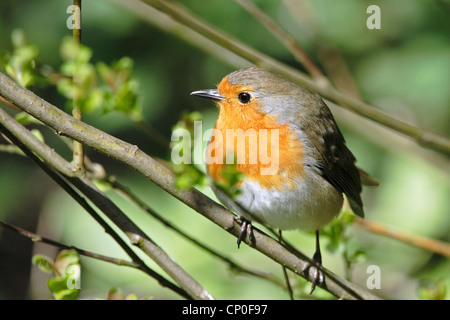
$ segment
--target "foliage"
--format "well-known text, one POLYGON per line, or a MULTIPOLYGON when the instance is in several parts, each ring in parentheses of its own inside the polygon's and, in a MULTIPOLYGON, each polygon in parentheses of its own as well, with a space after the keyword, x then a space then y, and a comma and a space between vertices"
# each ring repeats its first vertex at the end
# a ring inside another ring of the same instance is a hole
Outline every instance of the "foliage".
POLYGON ((72 100, 77 102, 83 112, 92 112, 98 109, 105 113, 116 111, 122 112, 135 121, 142 120, 141 106, 138 97, 138 82, 131 77, 133 65, 133 60, 127 57, 123 57, 109 65, 103 62, 98 62, 95 67, 90 61, 92 56, 92 50, 86 46, 77 44, 71 37, 65 37, 61 45, 61 55, 64 62, 60 68, 61 72, 64 76, 57 83, 58 91, 67 98, 70 104, 72 100))
MULTIPOLYGON (((125 296, 122 290, 119 288, 114 287, 109 290, 107 296, 107 300, 137 300, 139 299, 137 295, 132 293, 129 294, 125 296)), ((148 300, 151 298, 149 297, 143 297, 145 298, 141 298, 141 300, 148 300)))
MULTIPOLYGON (((29 44, 22 29, 17 29, 12 32, 11 37, 14 49, 12 52, 2 52, 0 59, 1 65, 8 75, 18 82, 22 87, 29 87, 35 84, 46 85, 55 84, 59 93, 67 99, 67 109, 71 108, 75 100, 82 111, 90 113, 100 109, 104 113, 116 111, 122 112, 134 121, 142 121, 142 106, 138 97, 139 87, 138 81, 132 77, 133 67, 133 60, 128 57, 123 57, 110 65, 100 61, 95 65, 91 63, 92 49, 84 45, 77 44, 71 37, 66 37, 61 41, 60 52, 63 62, 59 68, 60 74, 48 73, 53 67, 41 64, 40 68, 35 67, 38 63, 38 50, 35 44, 29 44)), ((22 119, 28 118, 20 112, 22 119)))
MULTIPOLYGON (((188 161, 179 163, 171 163, 173 171, 176 175, 175 186, 180 189, 190 189, 197 185, 202 186, 206 185, 208 180, 203 172, 194 166, 195 162, 193 158, 196 143, 200 143, 198 139, 196 142, 195 124, 203 120, 201 113, 195 111, 193 112, 183 112, 179 120, 172 128, 172 137, 176 140, 171 142, 171 149, 179 153, 179 156, 188 161), (183 132, 179 143, 177 137, 177 132, 183 132)), ((221 189, 233 199, 240 193, 239 184, 242 180, 244 176, 236 167, 237 159, 235 155, 231 155, 235 158, 232 164, 224 164, 220 172, 222 179, 214 182, 215 185, 221 189)), ((227 158, 231 158, 229 154, 227 158)), ((226 158, 224 156, 224 163, 226 158)))
POLYGON ((172 141, 170 146, 172 150, 176 150, 182 158, 189 161, 178 163, 171 163, 171 166, 176 176, 175 184, 177 188, 184 190, 192 188, 196 185, 206 185, 207 180, 204 174, 198 168, 194 167, 193 156, 196 142, 195 139, 195 123, 198 121, 202 121, 202 117, 201 113, 195 111, 193 112, 188 112, 184 111, 181 115, 180 119, 172 128, 172 137, 173 139, 177 132, 187 133, 182 135, 180 143, 178 140, 172 141))
POLYGON ((215 181, 215 185, 221 189, 233 199, 235 199, 240 193, 240 182, 244 179, 245 175, 237 170, 237 165, 236 167, 237 159, 235 155, 233 163, 230 164, 226 163, 223 165, 220 171, 220 175, 222 179, 215 181))
POLYGON ((58 253, 54 260, 44 255, 38 254, 33 257, 33 264, 37 265, 41 271, 54 275, 48 279, 48 287, 52 293, 55 300, 73 300, 78 297, 80 286, 80 271, 81 267, 78 253, 72 249, 70 250, 63 250, 58 253))
POLYGON ((347 270, 349 270, 353 264, 364 261, 365 253, 360 246, 355 246, 347 229, 352 223, 354 216, 351 212, 344 207, 339 216, 323 229, 321 234, 329 239, 326 247, 331 253, 341 255, 344 260, 347 270))
POLYGON ((421 299, 426 300, 444 300, 446 296, 447 290, 447 288, 444 280, 443 279, 439 279, 435 281, 431 280, 423 280, 420 282, 420 286, 418 290, 418 294, 421 299))
POLYGON ((12 52, 7 52, 5 51, 0 53, 0 65, 11 78, 24 87, 29 87, 39 81, 39 74, 36 69, 36 59, 39 53, 37 46, 29 43, 28 42, 22 29, 16 29, 11 34, 12 43, 14 48, 12 52))

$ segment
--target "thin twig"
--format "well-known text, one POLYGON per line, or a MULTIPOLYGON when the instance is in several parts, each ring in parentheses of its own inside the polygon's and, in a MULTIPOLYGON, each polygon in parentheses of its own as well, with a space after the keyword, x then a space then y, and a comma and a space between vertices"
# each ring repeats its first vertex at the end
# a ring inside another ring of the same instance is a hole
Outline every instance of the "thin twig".
POLYGON ((326 72, 330 79, 335 85, 338 89, 347 94, 355 98, 355 99, 362 100, 359 91, 349 70, 347 65, 344 60, 340 51, 337 47, 332 48, 328 47, 319 53, 319 58, 326 72))
POLYGON ((415 235, 411 235, 401 231, 386 226, 382 224, 377 222, 359 218, 360 217, 355 216, 354 223, 359 226, 373 233, 377 234, 400 241, 426 250, 432 252, 442 255, 446 257, 450 258, 450 244, 445 242, 421 236, 415 235))
MULTIPOLYGON (((286 267, 282 265, 282 269, 286 285, 290 300, 294 300, 294 295, 293 290, 290 284, 289 278, 286 267)), ((279 242, 283 244, 282 231, 283 230, 279 230, 279 234, 278 232, 279 238, 279 242)))
MULTIPOLYGON (((341 287, 346 289, 345 290, 359 300, 363 300, 365 299, 364 295, 360 295, 360 290, 350 282, 341 278, 334 274, 330 271, 320 266, 322 272, 327 278, 331 279, 341 287)), ((316 265, 316 262, 308 257, 298 250, 290 243, 283 238, 282 241, 283 245, 293 254, 308 262, 308 269, 312 265, 316 265)), ((274 236, 278 235, 276 231, 272 228, 265 226, 274 236)), ((342 298, 341 296, 337 298, 342 298)))
POLYGON ((84 256, 111 263, 117 265, 131 267, 140 269, 140 265, 134 262, 127 261, 127 260, 110 257, 89 251, 78 248, 74 246, 70 246, 48 238, 39 235, 35 233, 25 229, 0 221, 0 227, 10 230, 23 236, 29 239, 34 242, 39 242, 43 243, 63 249, 74 249, 80 254, 84 256))
POLYGON ((132 119, 132 120, 138 128, 156 142, 161 146, 165 148, 169 148, 170 146, 170 140, 158 131, 152 126, 148 123, 142 119, 138 120, 137 121, 132 119))
POLYGON ((0 144, 0 152, 8 153, 13 154, 24 155, 23 152, 14 145, 0 144))
POLYGON ((138 17, 144 20, 158 28, 168 33, 175 34, 180 39, 204 52, 209 56, 221 60, 230 65, 239 68, 247 67, 251 65, 251 63, 243 58, 195 31, 187 27, 166 15, 138 0, 130 0, 126 1, 120 0, 109 0, 109 1, 122 7, 131 12, 138 17))
POLYGON ((291 35, 262 10, 250 0, 234 0, 252 15, 256 19, 262 24, 291 52, 298 62, 300 62, 313 79, 321 85, 327 84, 328 80, 321 71, 291 35))
MULTIPOLYGON (((84 170, 84 148, 82 144, 77 141, 74 141, 73 160, 74 168, 77 170, 84 170)), ((75 15, 75 19, 78 19, 73 28, 73 38, 75 42, 78 46, 81 46, 81 15, 82 17, 81 10, 81 0, 73 0, 74 6, 78 7, 79 15, 75 15)), ((81 109, 79 105, 78 96, 76 93, 73 98, 73 108, 72 113, 75 119, 82 121, 82 113, 81 109)), ((74 86, 77 86, 78 78, 76 72, 74 72, 72 81, 74 86)))
POLYGON ((141 0, 141 1, 170 16, 186 26, 254 64, 275 72, 337 103, 360 115, 370 119, 411 138, 420 145, 448 155, 450 154, 450 139, 446 137, 427 130, 398 119, 379 109, 369 104, 349 96, 334 88, 330 85, 325 85, 314 81, 306 75, 299 71, 271 57, 266 55, 223 32, 192 13, 184 6, 178 2, 162 0, 141 0))

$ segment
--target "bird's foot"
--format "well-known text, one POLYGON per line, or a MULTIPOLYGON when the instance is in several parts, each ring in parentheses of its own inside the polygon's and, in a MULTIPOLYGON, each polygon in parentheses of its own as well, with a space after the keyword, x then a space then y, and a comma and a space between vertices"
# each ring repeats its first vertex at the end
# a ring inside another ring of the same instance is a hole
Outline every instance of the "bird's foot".
POLYGON ((326 285, 325 284, 325 276, 322 269, 323 268, 322 263, 322 261, 320 251, 318 252, 316 251, 313 257, 312 262, 313 263, 309 263, 302 269, 302 273, 306 274, 306 273, 310 274, 310 272, 313 272, 312 277, 312 284, 310 293, 311 295, 314 291, 317 285, 322 286, 326 285))
POLYGON ((235 219, 241 226, 239 235, 237 239, 237 244, 239 249, 240 245, 240 244, 245 237, 247 235, 249 238, 250 242, 254 242, 253 234, 252 230, 252 226, 251 222, 242 217, 235 217, 235 219))

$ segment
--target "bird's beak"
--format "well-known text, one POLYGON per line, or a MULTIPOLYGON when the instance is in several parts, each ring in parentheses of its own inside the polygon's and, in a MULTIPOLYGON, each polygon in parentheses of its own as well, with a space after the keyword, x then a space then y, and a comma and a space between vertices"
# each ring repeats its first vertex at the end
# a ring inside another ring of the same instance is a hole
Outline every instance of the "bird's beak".
POLYGON ((214 100, 215 101, 226 101, 227 99, 220 95, 217 89, 204 89, 206 90, 201 90, 195 91, 190 94, 191 95, 197 96, 214 100))

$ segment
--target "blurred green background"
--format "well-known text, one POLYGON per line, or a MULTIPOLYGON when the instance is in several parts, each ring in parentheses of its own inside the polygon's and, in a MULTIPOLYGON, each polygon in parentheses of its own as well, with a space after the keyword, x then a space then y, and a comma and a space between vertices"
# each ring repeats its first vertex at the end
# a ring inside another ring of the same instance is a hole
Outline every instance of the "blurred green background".
MULTIPOLYGON (((450 48, 449 1, 407 0, 383 1, 338 0, 290 1, 259 0, 254 2, 289 32, 316 62, 328 72, 336 59, 347 67, 361 98, 402 119, 446 136, 450 136, 450 48), (375 3, 381 7, 381 30, 368 30, 366 7, 375 3)), ((204 116, 203 131, 212 127, 218 112, 213 103, 188 96, 194 90, 213 87, 235 67, 161 30, 133 13, 134 1, 116 0, 82 1, 82 42, 93 50, 93 61, 111 63, 126 55, 134 60, 134 76, 140 83, 139 91, 145 120, 169 139, 171 130, 183 111, 200 111, 204 116)), ((358 160, 358 165, 381 181, 381 186, 363 191, 366 217, 412 234, 430 237, 450 242, 450 165, 447 157, 419 147, 407 139, 344 110, 332 107, 350 148, 358 160)), ((0 219, 69 245, 116 257, 125 257, 124 253, 83 210, 27 158, 0 152, 0 219)), ((351 225, 347 231, 351 246, 365 252, 364 258, 349 270, 351 279, 365 288, 367 266, 376 264, 381 268, 381 289, 373 292, 385 298, 416 299, 422 285, 441 281, 450 289, 450 264, 447 258, 371 233, 351 225)), ((112 199, 154 240, 217 299, 288 299, 287 293, 275 285, 248 276, 236 275, 223 263, 181 238, 113 192, 108 192, 112 199)), ((91 159, 103 164, 109 174, 113 174, 154 209, 174 224, 245 266, 272 273, 282 280, 282 273, 279 265, 245 245, 238 250, 233 237, 126 167, 88 149, 91 159)), ((72 35, 66 26, 68 0, 1 0, 0 5, 0 50, 12 51, 11 32, 18 27, 24 31, 29 41, 39 47, 39 61, 57 68, 61 63, 59 48, 63 37, 72 35)), ((0 228, 0 299, 46 299, 52 297, 46 286, 47 276, 30 263, 32 255, 39 252, 54 257, 57 249, 43 245, 33 245, 29 240, 0 228)), ((181 2, 197 15, 253 47, 292 66, 302 69, 292 56, 264 27, 233 1, 213 0, 208 1, 186 0, 181 2)), ((109 288, 119 287, 125 292, 160 299, 173 299, 177 296, 140 272, 82 257, 81 298, 105 298, 109 288)), ((146 137, 124 114, 95 112, 84 116, 84 121, 133 144, 153 156, 170 160, 170 153, 146 137)), ((314 252, 314 236, 305 232, 291 231, 283 235, 309 256, 314 252)), ((347 274, 341 255, 324 251, 324 266, 342 276, 347 274)), ((36 88, 31 89, 51 103, 64 109, 65 101, 52 87, 36 88)), ((52 130, 41 130, 47 143, 58 150, 65 150, 52 130)), ((201 191, 213 197, 208 187, 201 191)), ((60 151, 70 160, 70 152, 60 151)), ((16 112, 3 105, 12 114, 16 112)))

